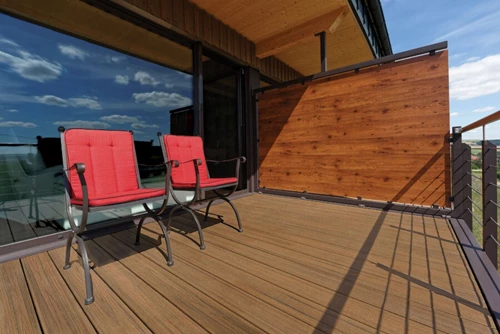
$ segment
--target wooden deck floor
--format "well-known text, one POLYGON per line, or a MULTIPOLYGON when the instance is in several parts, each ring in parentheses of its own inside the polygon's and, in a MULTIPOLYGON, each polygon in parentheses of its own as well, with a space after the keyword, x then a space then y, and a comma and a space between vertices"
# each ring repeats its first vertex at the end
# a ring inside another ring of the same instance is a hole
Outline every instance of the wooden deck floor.
MULTIPOLYGON (((83 306, 84 292, 83 272, 75 250, 72 255, 74 264, 70 270, 62 271, 64 250, 59 249, 0 265, 0 333, 78 333, 202 332, 221 333, 261 332, 276 333, 356 333, 373 332, 396 333, 410 332, 421 333, 494 333, 493 323, 462 252, 449 225, 444 219, 394 213, 265 195, 253 195, 236 200, 244 225, 244 233, 239 233, 214 217, 203 227, 207 249, 201 252, 195 242, 199 239, 191 221, 183 216, 176 218, 174 229, 181 232, 171 234, 175 266, 167 267, 164 255, 165 243, 158 247, 159 231, 158 225, 146 224, 140 247, 133 244, 135 230, 127 230, 86 242, 95 265, 92 273, 96 302, 83 306)), ((212 207, 230 225, 236 222, 227 204, 212 207)))

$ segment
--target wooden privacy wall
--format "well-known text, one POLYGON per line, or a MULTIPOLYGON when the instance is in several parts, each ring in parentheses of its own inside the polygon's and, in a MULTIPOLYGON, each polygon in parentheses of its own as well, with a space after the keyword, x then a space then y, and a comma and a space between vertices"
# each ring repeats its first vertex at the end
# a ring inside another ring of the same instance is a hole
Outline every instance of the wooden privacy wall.
POLYGON ((425 205, 449 206, 450 180, 449 116, 448 51, 432 54, 362 70, 358 73, 347 74, 266 92, 258 96, 260 188, 285 190, 339 196, 425 205))

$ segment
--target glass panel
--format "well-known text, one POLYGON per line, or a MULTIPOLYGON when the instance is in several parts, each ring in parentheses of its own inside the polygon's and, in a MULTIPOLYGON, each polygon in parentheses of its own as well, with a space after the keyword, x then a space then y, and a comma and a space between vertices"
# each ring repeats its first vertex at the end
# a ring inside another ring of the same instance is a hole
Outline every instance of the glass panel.
MULTIPOLYGON (((133 130, 138 163, 152 165, 160 163, 163 159, 156 132, 170 133, 170 111, 185 108, 192 109, 192 50, 176 44, 172 49, 173 42, 163 39, 164 43, 156 43, 156 49, 162 49, 162 58, 167 60, 170 50, 176 54, 168 62, 169 68, 71 37, 4 15, 0 15, 0 245, 53 233, 69 228, 65 210, 64 185, 60 139, 57 130, 58 126, 99 129, 133 130)), ((164 187, 164 167, 140 167, 141 180, 144 187, 164 187)), ((143 212, 142 205, 90 214, 89 224, 143 212)), ((146 40, 152 33, 135 27, 134 34, 146 40)), ((127 53, 138 54, 132 42, 127 53)), ((179 196, 190 198, 193 193, 183 192, 179 196)), ((185 126, 183 131, 192 135, 192 128, 185 126)), ((174 128, 181 127, 183 120, 178 119, 174 128)))
MULTIPOLYGON (((239 99, 241 95, 240 90, 241 70, 227 65, 206 57, 203 63, 203 69, 204 89, 203 93, 204 103, 204 141, 206 158, 214 160, 222 160, 234 158, 244 154, 240 139, 241 137, 239 125, 240 119, 240 108, 241 102, 239 99)), ((210 177, 226 177, 235 176, 235 172, 236 162, 209 165, 210 177)), ((245 176, 243 182, 239 187, 244 187, 245 176)), ((245 175, 241 169, 240 174, 245 175)))

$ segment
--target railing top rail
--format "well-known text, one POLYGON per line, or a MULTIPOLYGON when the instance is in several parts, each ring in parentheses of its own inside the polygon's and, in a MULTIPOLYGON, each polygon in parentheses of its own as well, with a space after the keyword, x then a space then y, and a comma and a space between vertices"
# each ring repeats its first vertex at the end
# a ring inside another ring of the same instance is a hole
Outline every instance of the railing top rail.
POLYGON ((464 133, 475 129, 489 124, 498 120, 500 120, 500 110, 496 112, 483 118, 468 125, 462 128, 461 132, 464 133))
POLYGON ((275 85, 254 89, 255 94, 267 92, 266 91, 280 88, 284 88, 292 85, 301 84, 306 82, 323 78, 330 76, 337 75, 352 71, 356 71, 368 67, 390 63, 396 61, 429 53, 433 54, 438 51, 444 50, 448 48, 448 43, 446 41, 406 51, 383 57, 355 64, 340 68, 330 70, 325 72, 321 72, 316 74, 303 77, 275 85))

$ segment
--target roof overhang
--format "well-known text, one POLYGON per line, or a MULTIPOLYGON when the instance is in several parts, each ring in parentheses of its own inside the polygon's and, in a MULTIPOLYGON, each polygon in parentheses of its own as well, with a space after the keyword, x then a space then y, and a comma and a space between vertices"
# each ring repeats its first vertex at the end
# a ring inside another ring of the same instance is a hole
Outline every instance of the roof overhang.
POLYGON ((328 65, 329 69, 338 68, 384 56, 392 53, 379 0, 310 0, 306 1, 284 0, 244 0, 228 2, 224 0, 191 0, 198 6, 203 9, 256 44, 256 56, 262 59, 269 56, 274 56, 305 75, 320 72, 320 39, 314 35, 325 30, 327 37, 326 41, 328 65))

